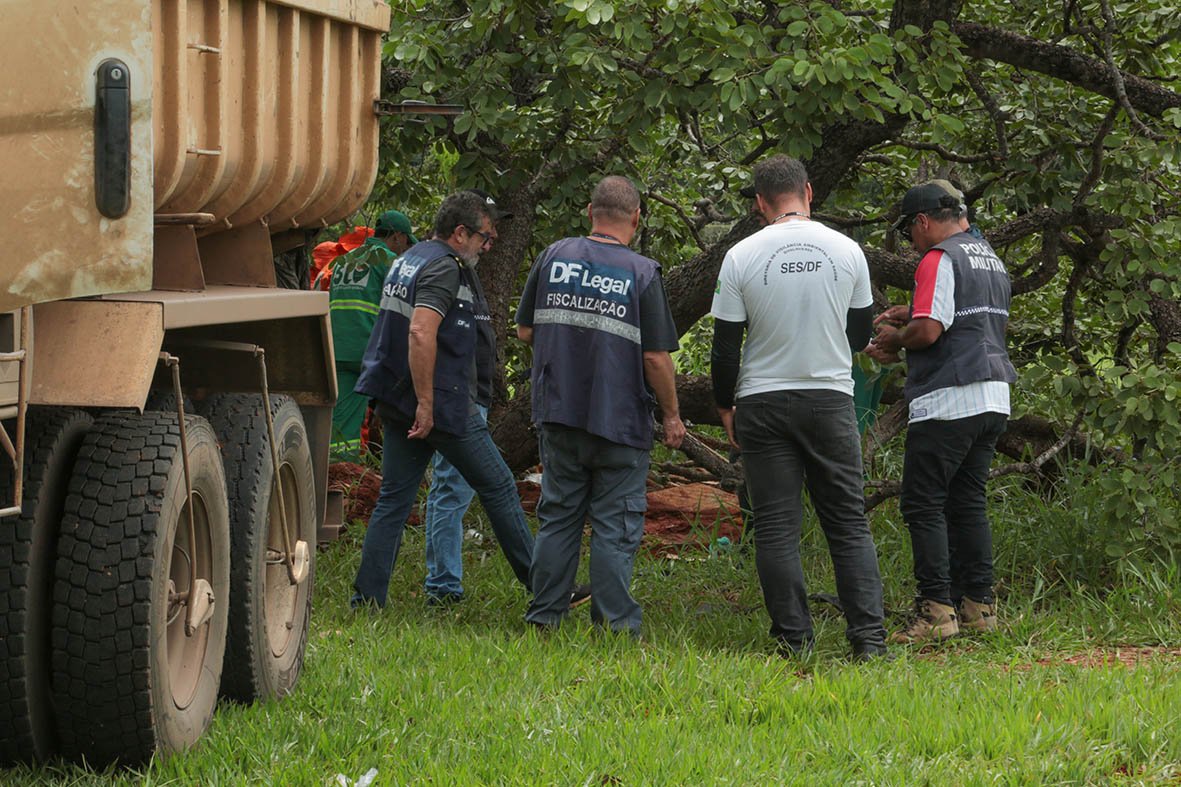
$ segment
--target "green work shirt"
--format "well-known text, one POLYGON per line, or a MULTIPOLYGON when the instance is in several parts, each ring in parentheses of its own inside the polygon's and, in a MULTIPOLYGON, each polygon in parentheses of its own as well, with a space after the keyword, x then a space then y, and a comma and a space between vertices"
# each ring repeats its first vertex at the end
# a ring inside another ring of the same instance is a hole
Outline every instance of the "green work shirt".
POLYGON ((337 363, 360 364, 378 314, 384 281, 396 256, 383 241, 370 237, 363 245, 335 260, 329 290, 331 323, 335 356, 337 363))

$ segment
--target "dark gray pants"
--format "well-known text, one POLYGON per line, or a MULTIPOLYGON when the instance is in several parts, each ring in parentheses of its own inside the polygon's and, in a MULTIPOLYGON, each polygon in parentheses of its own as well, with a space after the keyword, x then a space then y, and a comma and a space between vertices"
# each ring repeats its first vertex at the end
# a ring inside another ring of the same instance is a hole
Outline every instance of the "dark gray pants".
POLYGON ((541 497, 537 509, 539 523, 530 575, 534 598, 526 615, 527 621, 546 626, 557 625, 568 612, 580 554, 584 522, 589 514, 591 523, 590 574, 592 593, 591 619, 614 630, 640 633, 641 607, 629 593, 634 561, 643 533, 649 451, 618 444, 578 429, 543 423, 540 432, 540 451, 543 468, 541 497))
POLYGON ((885 636, 881 582, 876 551, 865 513, 860 443, 852 397, 832 390, 773 391, 741 398, 736 406, 736 433, 742 449, 746 479, 757 523, 755 529, 756 563, 766 606, 772 622, 770 633, 793 651, 811 647, 813 632, 799 549, 802 520, 801 488, 806 487, 829 546, 839 597, 847 618, 847 637, 854 646, 883 645, 885 636))

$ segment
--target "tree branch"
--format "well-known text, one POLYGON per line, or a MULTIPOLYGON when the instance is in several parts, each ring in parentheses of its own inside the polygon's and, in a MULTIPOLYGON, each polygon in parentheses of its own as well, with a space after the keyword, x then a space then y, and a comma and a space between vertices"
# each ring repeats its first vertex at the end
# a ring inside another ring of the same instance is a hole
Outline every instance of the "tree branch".
POLYGON ((689 230, 698 248, 704 251, 707 247, 701 238, 696 225, 692 220, 676 202, 653 190, 648 190, 647 195, 654 200, 671 208, 678 216, 689 230))
POLYGON ((1078 431, 1084 416, 1084 411, 1079 411, 1072 424, 1055 443, 1032 461, 1013 463, 990 470, 989 479, 1017 473, 1040 475, 1042 467, 1051 459, 1058 454, 1071 442, 1078 431))
POLYGON ((1113 37, 1116 24, 1110 5, 1109 0, 1101 0, 1101 7, 1105 24, 1102 36, 1102 51, 1110 73, 1113 87, 1118 102, 1125 110, 1133 126, 1147 137, 1156 141, 1162 141, 1164 137, 1149 129, 1140 119, 1136 111, 1131 104, 1128 97, 1124 79, 1114 60, 1113 47, 1113 37))
MULTIPOLYGON (((978 59, 988 59, 1044 74, 1079 86, 1114 100, 1119 99, 1109 66, 1100 60, 1079 53, 1069 47, 1048 43, 1026 36, 971 22, 955 22, 951 28, 964 44, 968 55, 978 59)), ((1158 118, 1169 108, 1181 107, 1181 94, 1134 75, 1119 71, 1129 106, 1158 118)))
POLYGON ((998 160, 999 156, 995 153, 971 154, 961 154, 937 144, 908 140, 899 139, 894 141, 894 144, 914 150, 935 152, 944 160, 962 163, 978 163, 998 160))
POLYGON ((998 103, 988 90, 980 76, 973 71, 966 69, 965 74, 967 80, 993 121, 997 140, 998 154, 999 159, 1009 159, 1009 151, 1006 127, 1007 113, 1001 110, 998 103))
POLYGON ((1081 205, 1097 184, 1101 176, 1104 153, 1104 140, 1111 131, 1120 106, 1117 101, 1105 116, 1097 128, 1090 147, 1091 153, 1091 165, 1075 197, 1073 204, 1077 207, 1081 205))

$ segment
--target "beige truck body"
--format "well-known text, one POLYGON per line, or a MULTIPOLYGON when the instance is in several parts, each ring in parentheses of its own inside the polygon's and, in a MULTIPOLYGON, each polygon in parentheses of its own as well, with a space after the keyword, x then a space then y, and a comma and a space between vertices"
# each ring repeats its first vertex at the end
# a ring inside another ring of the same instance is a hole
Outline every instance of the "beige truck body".
MULTIPOLYGON (((93 0, 65 3, 0 0, 0 17, 8 34, 0 54, 0 164, 0 354, 22 345, 20 308, 32 307, 23 397, 28 404, 142 408, 150 390, 167 382, 157 364, 161 350, 179 357, 185 391, 258 390, 257 364, 239 354, 209 348, 216 341, 264 347, 271 392, 291 394, 302 407, 312 442, 322 518, 331 407, 336 397, 326 293, 276 289, 272 255, 305 240, 304 229, 327 226, 352 214, 366 200, 376 175, 381 41, 391 15, 385 0, 93 0), (112 218, 97 208, 97 71, 114 59, 129 73, 129 170, 126 211, 112 218)), ((20 397, 17 362, 0 364, 0 417, 13 417, 20 397)))

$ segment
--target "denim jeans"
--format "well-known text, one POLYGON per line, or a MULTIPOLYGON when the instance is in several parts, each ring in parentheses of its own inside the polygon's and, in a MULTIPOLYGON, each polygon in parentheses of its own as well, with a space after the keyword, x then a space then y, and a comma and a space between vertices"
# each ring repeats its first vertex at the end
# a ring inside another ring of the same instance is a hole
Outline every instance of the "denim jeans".
POLYGON ((629 592, 635 557, 643 534, 649 451, 618 444, 579 429, 543 423, 540 433, 540 451, 543 468, 541 496, 537 510, 539 522, 531 577, 534 596, 525 620, 545 626, 557 626, 568 613, 582 542, 584 523, 589 513, 592 531, 590 551, 591 621, 617 631, 640 634, 642 608, 629 592))
POLYGON ((384 607, 390 578, 400 545, 404 527, 431 456, 437 451, 456 467, 479 496, 503 552, 518 579, 527 587, 534 540, 522 510, 514 479, 493 441, 485 421, 476 413, 469 418, 467 434, 460 436, 434 430, 424 440, 407 438, 410 421, 382 416, 384 438, 381 489, 364 539, 360 565, 354 584, 353 605, 372 601, 384 607))
POLYGON ((754 531, 756 564, 771 624, 770 634, 791 650, 805 650, 812 645, 813 631, 799 549, 802 521, 801 490, 806 487, 828 544, 838 594, 847 619, 846 636, 855 647, 882 646, 885 639, 882 590, 876 551, 865 513, 860 442, 852 397, 832 390, 783 390, 742 397, 736 404, 736 436, 742 448, 744 470, 757 524, 754 531))
MULTIPOLYGON (((437 451, 431 460, 432 476, 426 507, 425 530, 425 554, 427 573, 423 589, 429 596, 444 597, 461 597, 464 593, 462 584, 463 566, 462 561, 463 519, 475 493, 459 471, 437 451)), ((476 406, 486 423, 488 409, 480 404, 476 406)))
POLYGON ((957 602, 965 595, 985 604, 993 602, 993 568, 991 531, 986 511, 986 483, 997 440, 1006 428, 1007 416, 999 413, 985 413, 955 420, 927 420, 908 425, 899 509, 910 531, 918 596, 946 604, 957 602))

